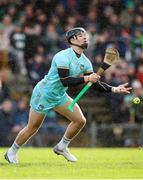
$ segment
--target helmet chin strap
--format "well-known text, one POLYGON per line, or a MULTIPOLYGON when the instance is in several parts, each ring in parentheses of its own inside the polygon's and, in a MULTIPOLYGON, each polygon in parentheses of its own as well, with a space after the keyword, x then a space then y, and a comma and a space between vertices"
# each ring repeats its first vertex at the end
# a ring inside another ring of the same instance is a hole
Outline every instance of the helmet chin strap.
POLYGON ((81 48, 84 49, 88 48, 86 47, 85 47, 82 45, 80 45, 73 43, 70 42, 70 44, 81 48))

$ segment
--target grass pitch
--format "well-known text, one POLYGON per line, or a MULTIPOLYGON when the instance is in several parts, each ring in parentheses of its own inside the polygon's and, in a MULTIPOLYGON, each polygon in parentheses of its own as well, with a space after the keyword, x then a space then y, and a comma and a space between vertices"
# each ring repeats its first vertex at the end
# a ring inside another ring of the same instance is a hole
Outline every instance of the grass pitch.
POLYGON ((3 155, 7 149, 0 148, 0 179, 5 178, 5 179, 18 178, 22 178, 26 179, 29 178, 33 179, 37 178, 56 179, 97 179, 99 178, 104 179, 109 178, 107 179, 117 178, 132 179, 143 178, 143 150, 140 149, 110 148, 97 149, 93 148, 71 148, 71 152, 76 155, 78 159, 78 163, 71 163, 66 161, 62 156, 58 156, 52 152, 52 148, 24 148, 19 151, 19 159, 20 163, 17 165, 9 164, 4 160, 3 155))

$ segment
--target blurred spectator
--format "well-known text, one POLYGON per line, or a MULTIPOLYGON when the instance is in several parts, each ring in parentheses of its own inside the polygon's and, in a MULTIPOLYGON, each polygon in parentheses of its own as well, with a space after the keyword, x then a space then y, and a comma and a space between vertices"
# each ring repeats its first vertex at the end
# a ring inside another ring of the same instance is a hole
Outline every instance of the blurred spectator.
POLYGON ((112 15, 109 19, 109 25, 107 25, 107 28, 110 34, 110 38, 115 38, 117 36, 118 37, 120 35, 121 31, 121 26, 117 15, 116 14, 112 15))
POLYGON ((46 14, 40 11, 41 10, 38 11, 37 9, 37 23, 41 26, 42 30, 42 34, 44 34, 46 29, 47 23, 48 25, 47 18, 46 14))
POLYGON ((95 55, 99 54, 103 56, 105 52, 105 50, 107 46, 107 36, 106 32, 102 32, 98 34, 97 39, 95 46, 95 47, 94 51, 95 55))
POLYGON ((17 12, 16 5, 15 4, 11 4, 8 6, 7 13, 11 18, 13 23, 14 22, 17 20, 17 12))
POLYGON ((100 3, 99 3, 98 7, 99 5, 99 7, 97 8, 101 10, 101 8, 103 13, 98 12, 99 18, 99 22, 100 28, 104 30, 105 28, 106 30, 107 25, 108 27, 110 16, 111 18, 113 14, 114 16, 114 11, 113 7, 108 5, 109 6, 106 6, 100 7, 100 3))
POLYGON ((54 25, 56 30, 58 34, 58 36, 63 33, 64 33, 63 28, 64 30, 64 27, 61 23, 59 17, 57 15, 53 14, 50 19, 49 22, 49 24, 53 24, 54 25))
POLYGON ((70 16, 67 17, 67 21, 66 22, 67 26, 71 27, 71 28, 76 26, 77 22, 76 23, 76 18, 75 17, 70 15, 70 16))
POLYGON ((90 60, 92 60, 93 59, 94 49, 97 42, 98 34, 97 33, 97 29, 95 25, 93 24, 88 24, 87 29, 86 29, 89 36, 89 42, 90 42, 87 51, 86 49, 86 53, 90 60))
POLYGON ((8 54, 9 44, 9 40, 7 35, 4 30, 4 25, 2 24, 0 24, 0 69, 4 69, 8 67, 8 54))
POLYGON ((24 12, 20 12, 18 16, 18 18, 16 22, 17 23, 21 24, 21 26, 24 26, 26 23, 26 16, 24 12))
POLYGON ((30 61, 28 65, 28 70, 30 81, 34 87, 37 83, 37 82, 41 80, 47 72, 47 69, 45 65, 44 58, 42 55, 36 54, 32 60, 31 59, 31 63, 30 61))
POLYGON ((90 24, 96 27, 97 33, 98 31, 98 27, 97 18, 97 14, 96 7, 91 7, 91 9, 89 9, 89 11, 87 15, 87 18, 84 19, 84 23, 83 21, 85 27, 88 27, 89 23, 90 24))
POLYGON ((55 14, 60 20, 60 24, 63 26, 65 23, 66 17, 65 19, 65 15, 66 11, 65 13, 66 10, 63 5, 64 4, 60 3, 56 5, 55 10, 55 14))
POLYGON ((36 23, 34 27, 30 26, 25 26, 24 31, 26 39, 25 46, 24 57, 26 62, 26 66, 27 68, 28 61, 32 58, 33 58, 37 48, 40 43, 41 39, 40 40, 41 36, 41 26, 40 26, 37 24, 36 23))
MULTIPOLYGON (((110 103, 110 109, 112 116, 112 122, 117 123, 127 123, 129 121, 129 117, 128 112, 123 102, 124 98, 124 96, 112 93, 107 97, 110 99, 108 99, 110 103)), ((127 69, 128 65, 127 62, 119 61, 118 60, 118 65, 117 63, 116 68, 111 70, 111 77, 108 77, 108 83, 109 81, 112 86, 118 85, 122 83, 125 83, 129 81, 127 74, 127 69)))
POLYGON ((143 85, 143 53, 141 52, 136 61, 136 77, 143 85))
POLYGON ((20 126, 19 127, 18 131, 20 131, 27 123, 28 116, 27 103, 26 99, 24 97, 20 99, 19 99, 17 103, 17 108, 15 114, 14 112, 14 117, 15 129, 17 129, 16 127, 20 126))
POLYGON ((142 31, 143 25, 143 17, 141 15, 137 14, 136 13, 134 20, 133 24, 132 22, 132 26, 131 26, 133 34, 136 30, 138 30, 142 31))
POLYGON ((1 104, 4 100, 9 98, 10 94, 9 90, 6 84, 1 78, 0 76, 0 106, 1 104))
POLYGON ((137 58, 141 55, 143 46, 143 38, 142 31, 138 29, 136 29, 132 38, 131 43, 132 46, 131 46, 133 50, 134 56, 137 58))
POLYGON ((49 23, 46 29, 45 40, 44 39, 45 43, 44 43, 48 52, 48 53, 52 53, 53 54, 57 53, 59 49, 58 45, 59 39, 57 31, 56 33, 56 28, 54 24, 49 23))
POLYGON ((0 111, 0 146, 6 146, 9 144, 8 140, 9 142, 9 137, 12 132, 12 129, 14 124, 13 109, 12 101, 10 99, 6 99, 2 104, 0 111))
POLYGON ((73 0, 60 0, 60 3, 63 4, 64 8, 65 9, 69 9, 67 10, 71 12, 71 14, 72 14, 78 11, 79 5, 79 1, 73 0))
POLYGON ((142 123, 143 121, 143 112, 142 114, 143 105, 142 100, 143 102, 143 89, 141 84, 138 80, 134 80, 136 81, 133 81, 132 85, 133 91, 132 89, 132 94, 128 95, 127 94, 124 98, 124 104, 129 113, 129 119, 131 123, 142 123), (135 105, 132 103, 132 99, 135 97, 139 97, 141 99, 141 103, 139 105, 135 105))
POLYGON ((134 10, 135 8, 133 3, 131 4, 132 3, 126 5, 126 9, 125 9, 121 12, 120 19, 121 24, 123 27, 130 28, 131 24, 132 25, 134 18, 134 14, 135 14, 134 10))
POLYGON ((14 28, 14 26, 11 19, 10 15, 5 15, 3 18, 2 22, 4 26, 4 34, 5 32, 8 37, 9 37, 12 32, 14 28))
POLYGON ((141 0, 140 1, 136 1, 136 5, 135 3, 136 7, 136 12, 142 16, 143 14, 143 4, 141 0))
POLYGON ((26 41, 25 35, 22 31, 22 26, 21 28, 20 24, 16 24, 13 31, 10 36, 11 46, 12 47, 11 52, 15 57, 17 66, 16 66, 19 71, 19 73, 23 74, 24 76, 27 73, 25 63, 24 57, 25 43, 25 39, 26 41))
POLYGON ((29 4, 25 6, 25 12, 26 18, 26 22, 28 25, 33 26, 36 22, 36 20, 34 14, 34 9, 32 4, 29 4))

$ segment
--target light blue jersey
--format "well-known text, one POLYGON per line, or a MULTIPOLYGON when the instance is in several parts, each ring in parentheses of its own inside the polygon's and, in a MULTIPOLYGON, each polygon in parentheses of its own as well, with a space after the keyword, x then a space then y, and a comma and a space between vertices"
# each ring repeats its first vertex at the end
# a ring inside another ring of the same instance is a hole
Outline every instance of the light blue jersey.
POLYGON ((60 79, 58 72, 58 68, 62 68, 69 69, 69 76, 72 77, 79 77, 86 73, 93 72, 92 64, 91 63, 87 57, 82 53, 80 57, 81 58, 78 58, 72 48, 70 48, 61 51, 55 55, 52 62, 51 67, 48 73, 35 87, 33 91, 30 103, 31 106, 35 111, 40 112, 46 113, 46 111, 50 109, 63 104, 68 100, 66 92, 68 88, 69 87, 64 87, 60 79))

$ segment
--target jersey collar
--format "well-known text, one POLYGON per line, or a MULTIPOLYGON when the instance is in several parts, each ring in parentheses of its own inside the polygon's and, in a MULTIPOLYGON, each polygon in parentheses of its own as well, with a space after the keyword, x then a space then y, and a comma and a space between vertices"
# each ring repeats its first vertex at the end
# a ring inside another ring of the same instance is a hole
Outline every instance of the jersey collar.
POLYGON ((73 55, 78 59, 82 56, 82 54, 80 55, 75 52, 72 47, 70 48, 73 55))

